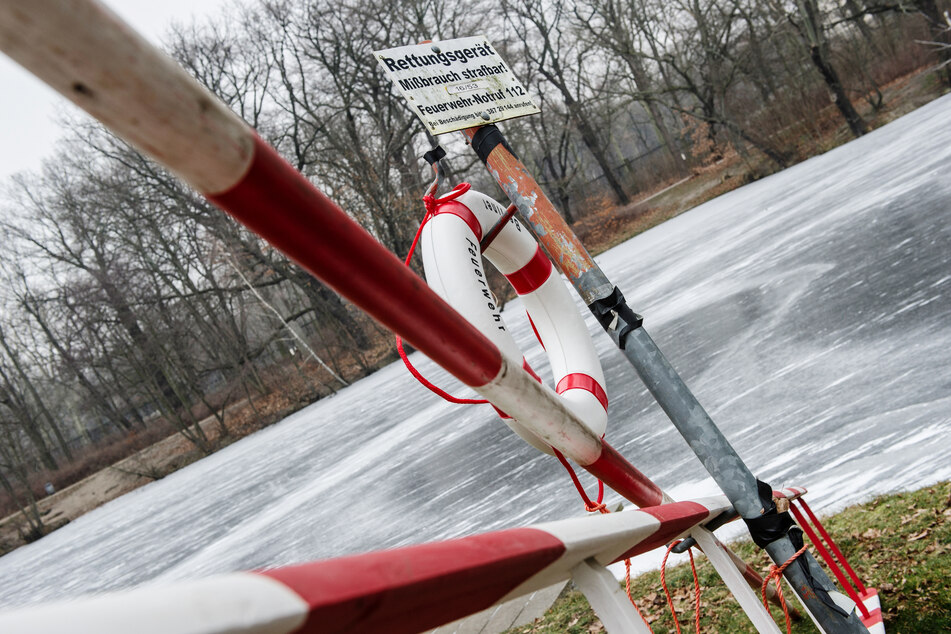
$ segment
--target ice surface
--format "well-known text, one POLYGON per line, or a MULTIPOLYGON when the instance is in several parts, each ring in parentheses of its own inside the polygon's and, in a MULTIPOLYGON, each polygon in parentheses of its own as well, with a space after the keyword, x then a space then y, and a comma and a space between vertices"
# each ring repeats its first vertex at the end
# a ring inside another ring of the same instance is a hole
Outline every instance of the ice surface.
MULTIPOLYGON (((598 261, 646 320, 646 327, 752 469, 772 485, 806 485, 812 506, 821 511, 833 510, 880 492, 917 487, 951 476, 951 125, 950 95, 845 146, 710 202, 602 254, 598 261)), ((576 492, 558 462, 524 445, 486 406, 455 406, 438 400, 396 364, 202 461, 106 505, 33 544, 0 558, 0 607, 135 585, 301 561, 456 536, 584 514, 576 492)), ((611 400, 608 441, 678 499, 703 496, 716 490, 701 466, 591 316, 586 316, 605 366, 611 400)), ((547 373, 547 365, 515 300, 504 313, 532 366, 547 373)), ((413 360, 429 379, 457 394, 466 390, 418 354, 413 360)))

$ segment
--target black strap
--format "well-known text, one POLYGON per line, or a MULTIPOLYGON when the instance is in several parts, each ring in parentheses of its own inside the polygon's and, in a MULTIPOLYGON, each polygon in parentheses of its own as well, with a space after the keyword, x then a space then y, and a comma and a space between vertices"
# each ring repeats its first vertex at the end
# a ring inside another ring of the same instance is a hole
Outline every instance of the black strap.
POLYGON ((643 325, 643 318, 629 307, 621 291, 615 286, 612 292, 609 296, 593 301, 588 307, 602 326, 622 350, 625 348, 627 334, 643 325))
POLYGON ((764 511, 760 516, 753 518, 744 518, 754 543, 762 549, 770 543, 786 536, 794 522, 789 513, 779 513, 772 497, 773 487, 757 479, 758 495, 764 511))
POLYGON ((433 165, 440 160, 446 156, 446 152, 441 146, 437 145, 436 147, 429 151, 424 154, 423 157, 430 165, 433 165))
POLYGON ((505 148, 514 156, 517 158, 517 156, 508 144, 499 129, 494 125, 487 125, 479 128, 472 137, 471 144, 476 153, 482 162, 486 164, 489 154, 500 144, 505 148))

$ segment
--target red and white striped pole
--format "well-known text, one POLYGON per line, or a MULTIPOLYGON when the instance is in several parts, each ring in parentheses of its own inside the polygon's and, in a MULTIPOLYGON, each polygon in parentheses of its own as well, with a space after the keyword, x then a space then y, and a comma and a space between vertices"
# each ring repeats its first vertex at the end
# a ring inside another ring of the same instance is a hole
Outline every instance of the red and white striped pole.
POLYGON ((0 613, 0 632, 40 634, 67 632, 74 634, 165 634, 169 632, 271 634, 296 632, 329 634, 349 632, 398 634, 424 631, 569 579, 581 565, 605 566, 664 544, 732 507, 722 496, 669 504, 653 509, 584 517, 444 541, 250 573, 233 573, 167 586, 150 586, 67 602, 34 606, 0 613))
POLYGON ((0 49, 143 152, 161 162, 205 196, 455 376, 501 409, 523 422, 534 433, 640 507, 659 504, 665 499, 660 489, 587 428, 557 399, 520 367, 507 362, 494 345, 427 287, 428 286, 267 145, 251 128, 168 57, 156 49, 102 5, 92 0, 0 0, 0 49))

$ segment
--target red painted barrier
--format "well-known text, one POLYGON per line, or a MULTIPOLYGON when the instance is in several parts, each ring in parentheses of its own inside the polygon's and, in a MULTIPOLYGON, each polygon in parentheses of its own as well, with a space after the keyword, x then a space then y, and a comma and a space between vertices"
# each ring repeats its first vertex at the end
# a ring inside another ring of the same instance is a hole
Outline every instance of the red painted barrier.
POLYGON ((566 545, 549 533, 525 527, 454 540, 348 557, 260 572, 290 588, 308 603, 310 613, 300 632, 305 633, 385 632, 395 634, 421 632, 491 606, 520 584, 562 556, 566 549, 566 545))
POLYGON ((431 358, 470 387, 482 386, 496 377, 501 369, 501 355, 494 345, 430 290, 425 283, 283 159, 274 149, 255 136, 254 153, 250 167, 241 180, 227 191, 208 196, 209 200, 226 211, 310 272, 431 358))

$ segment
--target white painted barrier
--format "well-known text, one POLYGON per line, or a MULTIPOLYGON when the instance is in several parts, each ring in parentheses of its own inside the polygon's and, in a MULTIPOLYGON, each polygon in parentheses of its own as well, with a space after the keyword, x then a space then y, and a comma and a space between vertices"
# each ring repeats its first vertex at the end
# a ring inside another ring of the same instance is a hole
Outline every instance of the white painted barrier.
MULTIPOLYGON (((387 551, 383 551, 263 571, 226 574, 168 586, 146 585, 132 590, 19 609, 0 613, 0 632, 7 634, 118 634, 219 633, 272 634, 296 632, 375 632, 394 634, 424 631, 574 577, 581 587, 590 588, 589 579, 610 564, 664 545, 732 507, 723 496, 604 515, 595 515, 387 551)), ((613 591, 592 596, 592 601, 609 630, 620 619, 641 621, 615 581, 613 591)))

